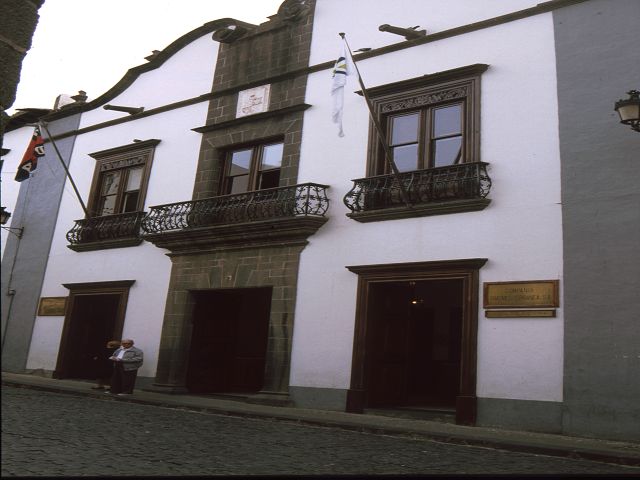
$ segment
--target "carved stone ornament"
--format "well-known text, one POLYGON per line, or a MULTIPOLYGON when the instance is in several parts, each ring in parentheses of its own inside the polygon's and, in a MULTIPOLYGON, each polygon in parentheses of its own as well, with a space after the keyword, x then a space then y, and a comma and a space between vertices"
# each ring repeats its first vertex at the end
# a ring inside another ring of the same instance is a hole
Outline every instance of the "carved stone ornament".
POLYGON ((148 155, 146 154, 140 154, 142 155, 130 156, 124 158, 116 159, 112 161, 105 162, 100 165, 100 171, 102 172, 122 168, 131 167, 137 165, 143 165, 145 162, 148 155))
POLYGON ((230 18, 226 25, 214 31, 212 35, 213 40, 222 43, 232 43, 245 35, 249 30, 246 25, 244 25, 240 22, 235 21, 230 18))
POLYGON ((286 0, 281 6, 278 12, 278 16, 283 20, 289 22, 295 22, 301 20, 307 16, 311 9, 310 5, 308 0, 286 0))
POLYGON ((270 84, 265 85, 246 90, 240 91, 238 95, 238 101, 236 114, 236 118, 240 118, 249 115, 265 112, 267 112, 269 108, 270 92, 270 84))
POLYGON ((468 95, 467 91, 467 87, 463 86, 428 94, 418 94, 412 97, 403 99, 398 101, 389 102, 384 104, 381 109, 381 113, 386 113, 416 108, 453 99, 464 98, 468 95))

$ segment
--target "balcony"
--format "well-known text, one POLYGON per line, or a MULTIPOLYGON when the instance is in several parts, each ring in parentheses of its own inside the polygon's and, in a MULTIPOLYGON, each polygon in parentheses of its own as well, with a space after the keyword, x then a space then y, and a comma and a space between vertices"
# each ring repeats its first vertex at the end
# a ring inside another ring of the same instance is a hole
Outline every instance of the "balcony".
POLYGON ((150 207, 150 212, 142 221, 143 238, 163 248, 167 248, 173 251, 187 251, 196 247, 229 247, 267 246, 283 242, 303 242, 327 221, 325 215, 330 204, 325 192, 328 186, 310 183, 281 187, 150 207))
POLYGON ((489 206, 490 200, 486 199, 491 187, 491 180, 487 173, 487 163, 475 162, 400 173, 397 177, 393 175, 383 175, 353 180, 354 186, 345 196, 343 201, 351 212, 346 215, 359 222, 368 222, 392 219, 455 213, 481 210, 489 206), (408 206, 403 197, 399 181, 404 188, 408 198, 408 206))
POLYGON ((127 213, 94 217, 76 220, 74 227, 65 235, 69 243, 68 248, 77 251, 86 251, 113 248, 118 248, 139 245, 142 241, 140 234, 140 224, 146 212, 131 212, 127 213))

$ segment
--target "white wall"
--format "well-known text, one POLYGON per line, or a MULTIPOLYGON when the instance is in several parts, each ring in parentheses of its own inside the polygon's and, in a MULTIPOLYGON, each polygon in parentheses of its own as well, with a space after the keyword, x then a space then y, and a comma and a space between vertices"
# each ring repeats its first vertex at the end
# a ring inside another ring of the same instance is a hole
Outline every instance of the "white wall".
MULTIPOLYGON (((219 44, 213 41, 210 34, 206 34, 187 45, 170 57, 158 68, 142 73, 127 89, 105 103, 118 106, 137 107, 144 107, 147 111, 151 109, 210 93, 213 81, 213 77, 219 44)), ((102 106, 83 114, 81 127, 125 117, 130 114, 109 110, 104 110, 102 106)))
MULTIPOLYGON (((482 77, 481 112, 481 161, 489 162, 492 181, 491 204, 485 211, 366 223, 359 223, 344 216, 348 211, 341 200, 352 186, 351 179, 365 177, 369 113, 361 96, 351 93, 359 89, 356 78, 350 78, 345 92, 344 137, 339 138, 331 121, 330 69, 309 76, 307 102, 313 106, 305 115, 299 182, 311 181, 330 185, 330 220, 310 241, 301 258, 293 343, 291 385, 334 388, 349 388, 356 301, 357 276, 346 270, 344 266, 472 258, 489 258, 479 275, 481 282, 547 279, 562 279, 560 180, 553 28, 551 14, 544 14, 358 62, 367 88, 477 63, 490 64, 482 77)), ((479 318, 477 395, 486 397, 557 401, 562 399, 562 354, 563 316, 561 307, 554 319, 486 319, 481 308, 479 318)), ((424 27, 429 28, 429 19, 439 19, 445 27, 444 15, 452 15, 451 10, 431 11, 423 1, 411 2, 414 9, 398 9, 394 17, 371 21, 379 6, 366 1, 366 21, 349 23, 353 37, 384 35, 376 30, 379 23, 414 25, 420 22, 416 9, 424 11, 424 27)), ((319 1, 312 45, 312 58, 327 60, 323 33, 332 30, 327 23, 342 15, 348 19, 358 18, 357 2, 341 2, 335 12, 324 12, 319 1)), ((469 21, 480 13, 479 2, 454 2, 469 21)), ((517 2, 481 2, 483 14, 487 4, 498 9, 517 2)), ((359 42, 351 41, 352 49, 363 45, 359 42)))
POLYGON ((379 31, 378 27, 383 24, 405 28, 420 25, 416 30, 426 30, 429 35, 535 6, 541 1, 537 0, 400 0, 393 1, 383 0, 319 0, 316 6, 310 63, 315 64, 336 59, 341 41, 338 33, 342 32, 346 34, 347 41, 353 50, 364 47, 377 48, 404 41, 404 37, 393 33, 379 31))
MULTIPOLYGON (((123 337, 134 338, 137 346, 145 352, 145 363, 138 373, 142 376, 153 377, 155 373, 171 265, 166 251, 146 242, 134 247, 81 252, 72 251, 67 246, 66 234, 73 226, 75 220, 84 218, 84 213, 67 181, 55 230, 41 296, 68 296, 68 290, 61 284, 126 280, 136 280, 130 290, 123 333, 123 337)), ((201 135, 191 129, 205 124, 208 105, 207 101, 79 135, 76 141, 69 170, 83 199, 88 200, 96 161, 88 154, 132 143, 134 139, 160 139, 154 154, 145 203, 145 210, 154 205, 183 201, 191 199, 200 147, 201 135)), ((218 46, 207 33, 178 52, 159 68, 143 74, 126 91, 108 102, 115 105, 142 106, 148 109, 195 97, 210 92, 218 46)), ((37 317, 28 360, 27 368, 51 370, 55 367, 63 322, 63 317, 37 317)), ((121 112, 106 111, 99 107, 82 115, 80 128, 129 115, 121 112)))

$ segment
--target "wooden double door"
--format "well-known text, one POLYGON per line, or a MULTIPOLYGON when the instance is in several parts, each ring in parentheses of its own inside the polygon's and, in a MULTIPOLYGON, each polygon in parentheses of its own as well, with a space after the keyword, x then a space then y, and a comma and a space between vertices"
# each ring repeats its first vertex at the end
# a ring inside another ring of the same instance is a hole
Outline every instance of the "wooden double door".
POLYGON ((194 302, 192 335, 186 384, 188 390, 195 393, 255 393, 261 390, 264 381, 272 289, 268 287, 218 290, 193 291, 194 302))
POLYGON ((375 284, 371 286, 368 346, 369 358, 367 362, 367 406, 372 407, 426 407, 446 409, 455 409, 456 399, 460 391, 462 311, 462 283, 455 280, 435 281, 407 281, 375 284))
POLYGON ((486 257, 464 259, 388 264, 346 266, 350 271, 358 275, 358 286, 351 382, 347 395, 346 411, 360 413, 369 407, 418 407, 455 409, 455 420, 457 424, 475 425, 477 409, 476 386, 479 270, 487 261, 486 257))
POLYGON ((103 373, 104 367, 96 357, 102 360, 106 352, 106 345, 109 340, 121 340, 129 292, 133 280, 70 284, 63 285, 70 290, 54 378, 63 378, 88 379, 94 380, 103 373))

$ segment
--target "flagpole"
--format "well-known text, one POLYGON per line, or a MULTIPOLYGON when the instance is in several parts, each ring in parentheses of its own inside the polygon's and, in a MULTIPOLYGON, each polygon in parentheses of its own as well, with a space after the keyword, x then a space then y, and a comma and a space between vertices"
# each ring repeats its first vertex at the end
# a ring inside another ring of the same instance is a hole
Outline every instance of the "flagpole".
POLYGON ((86 216, 89 217, 89 214, 86 206, 82 199, 73 179, 60 153, 54 140, 47 127, 47 125, 44 121, 40 121, 39 124, 45 130, 50 141, 56 153, 59 160, 63 167, 67 177, 69 180, 80 203, 86 216))
POLYGON ((358 77, 358 80, 366 103, 369 110, 371 119, 375 127, 382 145, 386 161, 391 167, 393 175, 398 183, 402 199, 410 209, 412 206, 409 197, 401 180, 399 175, 400 173, 393 159, 392 153, 387 143, 385 134, 374 110, 361 76, 360 72, 356 63, 349 45, 346 39, 345 33, 338 33, 345 43, 358 77))

